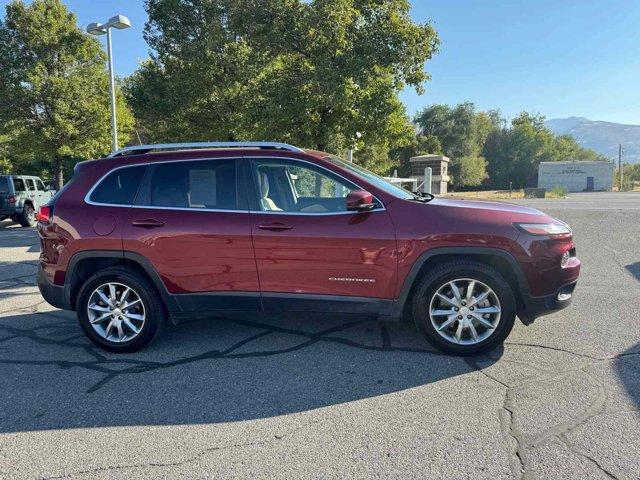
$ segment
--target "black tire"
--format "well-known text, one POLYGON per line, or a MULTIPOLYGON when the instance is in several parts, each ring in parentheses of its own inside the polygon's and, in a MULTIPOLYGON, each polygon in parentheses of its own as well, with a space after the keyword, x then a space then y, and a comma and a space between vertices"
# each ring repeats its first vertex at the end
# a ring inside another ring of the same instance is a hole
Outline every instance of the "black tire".
POLYGON ((84 283, 78 295, 76 305, 76 314, 81 327, 89 339, 96 345, 103 349, 117 353, 126 353, 138 351, 150 343, 158 333, 166 317, 165 308, 161 297, 154 286, 146 278, 135 271, 125 267, 110 267, 95 274, 84 283), (116 282, 133 289, 140 298, 144 306, 145 318, 144 323, 138 334, 130 340, 119 343, 107 340, 100 335, 91 324, 87 310, 89 299, 96 288, 108 282, 116 282))
POLYGON ((432 345, 444 352, 457 355, 470 355, 479 354, 493 349, 501 345, 512 330, 516 315, 516 303, 513 290, 501 274, 493 268, 479 262, 460 260, 445 263, 438 266, 426 275, 417 287, 412 299, 412 315, 417 328, 432 345), (446 339, 438 333, 431 321, 429 311, 432 299, 442 285, 456 279, 470 279, 480 281, 493 290, 500 304, 500 319, 494 331, 485 339, 477 343, 469 345, 456 344, 446 339))
POLYGON ((36 222, 35 217, 35 212, 33 208, 30 204, 24 204, 23 211, 21 215, 18 219, 19 222, 22 227, 30 227, 34 226, 36 222))

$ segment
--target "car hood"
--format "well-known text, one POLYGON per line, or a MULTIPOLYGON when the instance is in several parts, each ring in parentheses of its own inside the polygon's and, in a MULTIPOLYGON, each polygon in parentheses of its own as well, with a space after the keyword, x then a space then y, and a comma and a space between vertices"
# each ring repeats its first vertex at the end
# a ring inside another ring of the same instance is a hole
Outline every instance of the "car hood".
POLYGON ((536 209, 508 203, 487 201, 460 200, 441 198, 436 197, 428 204, 446 207, 472 209, 479 209, 487 211, 492 211, 517 214, 547 216, 544 213, 536 209))

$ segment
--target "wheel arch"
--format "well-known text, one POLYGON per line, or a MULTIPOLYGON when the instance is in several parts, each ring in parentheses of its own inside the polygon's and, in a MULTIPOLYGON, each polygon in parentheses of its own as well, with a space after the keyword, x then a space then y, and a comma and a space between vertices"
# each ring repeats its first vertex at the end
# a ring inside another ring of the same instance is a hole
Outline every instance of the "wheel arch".
POLYGON ((131 269, 144 277, 152 283, 160 294, 169 313, 181 311, 177 301, 169 294, 158 273, 150 262, 140 255, 132 252, 101 250, 91 250, 77 253, 70 259, 65 277, 64 294, 66 302, 71 310, 75 310, 78 293, 87 279, 99 271, 112 266, 123 266, 131 269))
POLYGON ((523 308, 525 297, 529 291, 525 277, 516 259, 508 252, 502 249, 487 247, 443 247, 429 250, 423 253, 414 264, 404 281, 398 300, 399 314, 405 318, 410 308, 412 297, 421 278, 430 270, 441 264, 451 261, 463 259, 475 261, 492 267, 502 274, 510 285, 514 285, 513 292, 515 297, 518 310, 523 308))

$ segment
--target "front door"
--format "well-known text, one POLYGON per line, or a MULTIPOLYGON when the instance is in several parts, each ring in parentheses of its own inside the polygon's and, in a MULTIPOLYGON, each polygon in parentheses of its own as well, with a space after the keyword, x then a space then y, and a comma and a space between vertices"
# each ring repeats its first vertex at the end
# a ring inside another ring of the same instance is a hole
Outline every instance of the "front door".
POLYGON ((42 205, 46 205, 51 197, 50 192, 47 191, 43 183, 40 179, 35 179, 35 182, 37 191, 36 196, 37 194, 37 202, 36 209, 42 205))
POLYGON ((149 167, 134 206, 130 210, 123 231, 123 245, 125 252, 137 253, 150 261, 170 294, 175 295, 183 311, 247 310, 260 310, 259 286, 252 244, 248 210, 242 189, 238 188, 236 159, 220 159, 158 163, 149 167))
POLYGON ((593 191, 594 189, 594 177, 590 176, 592 177, 587 177, 587 191, 593 191))
MULTIPOLYGON (((320 302, 300 302, 294 305, 322 309, 329 298, 312 297, 318 295, 337 297, 367 297, 373 299, 392 299, 395 291, 397 262, 395 231, 388 214, 380 202, 374 210, 366 212, 346 211, 346 196, 348 192, 359 187, 326 169, 302 160, 268 159, 255 159, 249 162, 247 184, 252 186, 251 225, 258 271, 265 310, 277 309, 277 299, 294 298, 316 300, 320 302)), ((290 310, 306 310, 294 307, 290 310)))

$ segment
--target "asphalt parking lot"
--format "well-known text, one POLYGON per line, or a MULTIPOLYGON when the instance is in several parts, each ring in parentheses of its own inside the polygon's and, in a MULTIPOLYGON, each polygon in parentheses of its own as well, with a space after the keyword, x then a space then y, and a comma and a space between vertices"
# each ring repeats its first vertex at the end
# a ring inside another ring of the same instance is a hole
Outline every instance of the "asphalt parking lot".
POLYGON ((34 283, 38 252, 36 232, 7 222, 0 222, 0 478, 475 478, 605 478, 640 479, 640 194, 593 193, 572 195, 566 200, 524 200, 516 202, 537 207, 571 224, 584 269, 571 307, 526 327, 518 322, 503 349, 482 357, 468 359, 443 356, 428 348, 412 325, 343 318, 257 318, 206 320, 170 327, 147 349, 136 354, 112 355, 90 346, 71 313, 56 310, 44 303, 34 283))

